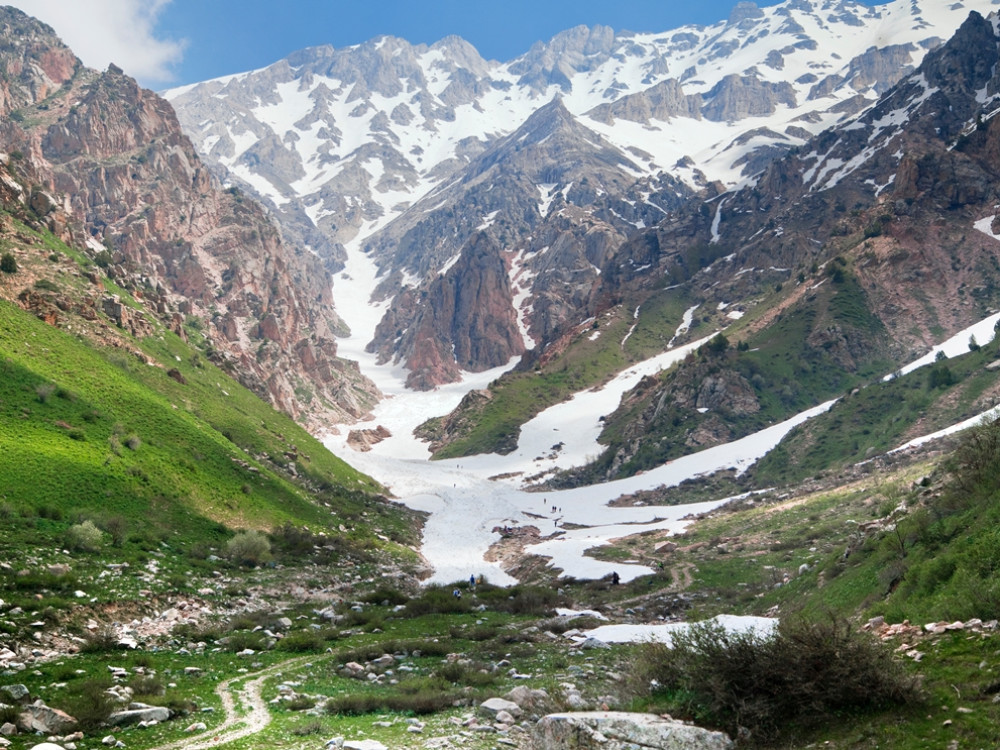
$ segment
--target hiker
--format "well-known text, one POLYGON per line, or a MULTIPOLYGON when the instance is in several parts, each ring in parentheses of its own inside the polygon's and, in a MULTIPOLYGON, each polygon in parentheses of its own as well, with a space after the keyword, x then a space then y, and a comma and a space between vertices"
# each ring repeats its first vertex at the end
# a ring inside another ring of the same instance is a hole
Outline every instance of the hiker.
POLYGON ((457 588, 456 587, 453 591, 453 596, 458 599, 460 599, 462 595, 461 590, 457 588))
POLYGON ((469 582, 470 586, 470 587, 474 588, 476 584, 475 574, 470 574, 469 582))
POLYGON ((617 571, 613 571, 611 579, 612 585, 618 585, 620 582, 620 577, 617 571))

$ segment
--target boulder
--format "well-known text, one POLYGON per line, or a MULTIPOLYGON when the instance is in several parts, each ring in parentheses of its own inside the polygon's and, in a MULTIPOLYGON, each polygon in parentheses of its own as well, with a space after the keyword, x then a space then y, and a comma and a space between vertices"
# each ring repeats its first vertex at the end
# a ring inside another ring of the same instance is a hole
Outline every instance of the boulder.
POLYGON ((501 711, 505 711, 514 717, 520 717, 522 710, 518 704, 502 698, 495 697, 487 700, 480 704, 479 709, 480 713, 494 719, 501 711))
POLYGON ((168 721, 171 717, 171 711, 164 707, 159 707, 151 706, 149 707, 113 712, 108 718, 107 723, 111 726, 126 726, 152 721, 159 722, 168 721))
POLYGON ((534 689, 523 685, 519 685, 506 694, 504 698, 516 704, 525 712, 538 716, 553 708, 551 699, 548 693, 542 689, 534 689))
POLYGON ((22 684, 9 684, 0 686, 0 701, 7 702, 11 702, 16 704, 28 702, 30 694, 28 688, 22 684))
POLYGON ((533 750, 627 750, 638 747, 660 750, 731 750, 734 746, 732 740, 725 734, 662 718, 654 714, 602 711, 553 714, 543 717, 532 731, 533 750))
POLYGON ((16 720, 18 727, 24 731, 33 732, 39 732, 44 735, 66 735, 76 727, 77 722, 75 718, 60 710, 46 706, 40 700, 35 703, 25 707, 16 720))

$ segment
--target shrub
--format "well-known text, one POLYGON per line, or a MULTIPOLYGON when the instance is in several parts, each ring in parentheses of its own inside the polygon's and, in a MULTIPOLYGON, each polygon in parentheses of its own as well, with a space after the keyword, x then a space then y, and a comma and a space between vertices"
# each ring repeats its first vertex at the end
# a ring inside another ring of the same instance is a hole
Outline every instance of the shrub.
POLYGON ((100 550, 104 534, 91 520, 87 520, 79 524, 76 524, 70 527, 67 532, 67 544, 70 548, 75 550, 92 552, 100 550))
POLYGON ((119 645, 119 640, 113 629, 109 627, 101 627, 94 631, 86 633, 83 637, 83 642, 79 647, 80 653, 106 653, 121 648, 119 645))
POLYGON ((468 598, 455 597, 450 589, 438 586, 428 586, 419 597, 407 601, 405 613, 407 617, 416 617, 428 614, 446 614, 466 612, 470 610, 472 606, 468 598))
POLYGON ((997 486, 1000 467, 1000 419, 992 420, 983 420, 965 432, 947 464, 949 473, 954 486, 966 493, 971 493, 981 487, 988 492, 997 486))
POLYGON ((43 383, 36 386, 35 391, 37 398, 40 403, 46 403, 57 390, 55 385, 48 383, 43 383))
POLYGON ((113 546, 117 548, 121 548, 126 540, 128 532, 128 521, 122 515, 116 515, 105 519, 103 525, 104 529, 111 537, 113 546))
POLYGON ((267 538, 261 532, 254 530, 239 533, 227 542, 226 553, 228 558, 238 564, 253 567, 266 563, 271 560, 271 546, 267 538))
POLYGON ((307 736, 315 734, 319 734, 324 731, 324 727, 321 721, 317 718, 313 718, 293 726, 290 731, 293 735, 300 736, 307 736))
POLYGON ((381 586, 362 597, 361 601, 371 604, 376 604, 392 606, 396 606, 405 604, 411 599, 408 595, 394 588, 386 586, 381 586))
POLYGON ((129 680, 128 685, 133 691, 134 698, 145 698, 156 697, 164 695, 166 691, 166 686, 162 679, 156 675, 147 674, 143 675, 135 675, 129 680))
POLYGON ((322 651, 326 648, 327 644, 325 639, 321 633, 317 631, 306 631, 288 635, 277 643, 277 649, 281 651, 294 652, 322 651))
POLYGON ((235 652, 239 652, 249 649, 256 651, 260 651, 265 649, 267 645, 265 638, 261 633, 237 632, 221 640, 228 651, 235 652))
POLYGON ((728 632, 717 624, 702 623, 673 635, 672 648, 662 644, 646 644, 639 649, 633 667, 637 677, 673 702, 672 710, 686 713, 695 720, 722 727, 733 736, 746 736, 753 745, 774 742, 793 727, 844 716, 844 712, 874 709, 917 701, 918 692, 914 681, 906 676, 888 648, 868 634, 857 632, 847 621, 814 622, 794 620, 782 621, 775 633, 767 636, 752 632, 728 632))
POLYGON ((12 254, 8 252, 0 256, 0 272, 11 274, 17 273, 18 267, 16 260, 12 254))
POLYGON ((459 697, 450 691, 436 691, 422 689, 414 693, 391 693, 363 694, 359 693, 338 695, 328 700, 324 706, 326 713, 345 715, 359 715, 387 711, 393 711, 416 714, 417 715, 434 713, 453 706, 459 697))
POLYGON ((300 695, 294 697, 285 704, 286 708, 291 711, 302 711, 311 709, 316 706, 316 702, 312 697, 300 695))
POLYGON ((72 716, 77 719, 79 728, 84 731, 94 730, 101 726, 116 707, 114 699, 106 692, 111 685, 110 681, 93 679, 84 682, 80 685, 77 693, 71 696, 63 706, 64 710, 72 716))

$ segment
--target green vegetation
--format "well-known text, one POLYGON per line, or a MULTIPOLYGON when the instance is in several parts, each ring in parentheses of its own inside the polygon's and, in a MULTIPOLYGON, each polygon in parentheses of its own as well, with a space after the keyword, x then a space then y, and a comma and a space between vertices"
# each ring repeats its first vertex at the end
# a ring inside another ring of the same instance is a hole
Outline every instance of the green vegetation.
POLYGON ((0 541, 1 556, 16 561, 27 547, 55 548, 66 540, 77 549, 93 549, 109 542, 132 557, 164 541, 198 555, 198 550, 221 549, 236 528, 268 530, 308 524, 320 529, 347 523, 352 530, 323 538, 337 554, 371 555, 380 550, 408 558, 412 554, 401 546, 414 542, 414 530, 408 514, 378 498, 378 486, 336 458, 290 419, 274 411, 168 331, 139 343, 135 350, 101 349, 49 326, 9 303, 0 302, 0 439, 5 455, 0 471, 9 528, 0 541), (186 385, 166 375, 167 364, 182 373, 186 385))
MULTIPOLYGON (((489 385, 492 398, 484 401, 469 399, 459 407, 450 422, 451 432, 448 443, 435 452, 435 458, 452 458, 480 453, 507 452, 515 447, 521 426, 547 407, 563 401, 576 392, 604 383, 630 363, 640 361, 663 351, 678 327, 689 302, 683 292, 660 290, 654 294, 624 303, 575 333, 562 351, 534 364, 531 370, 516 370, 505 374, 489 385)), ((423 426, 423 436, 432 439, 440 439, 443 420, 436 418, 423 426)), ((695 337, 705 323, 698 321, 692 325, 695 337)))
POLYGON ((959 422, 981 412, 993 403, 991 395, 1000 382, 1000 374, 986 367, 996 355, 996 346, 979 347, 962 355, 883 382, 879 380, 841 397, 830 411, 797 428, 753 468, 752 475, 760 485, 794 483, 831 469, 860 462, 904 444, 918 422, 923 435, 959 422))
POLYGON ((673 714, 692 718, 702 726, 723 727, 731 737, 741 738, 741 746, 771 746, 800 730, 829 722, 833 716, 853 719, 856 714, 873 714, 892 706, 918 703, 917 683, 894 658, 891 649, 846 621, 812 622, 785 618, 772 635, 754 631, 728 632, 719 625, 704 622, 674 636, 670 646, 658 642, 641 645, 631 668, 641 687, 652 686, 653 702, 673 714))

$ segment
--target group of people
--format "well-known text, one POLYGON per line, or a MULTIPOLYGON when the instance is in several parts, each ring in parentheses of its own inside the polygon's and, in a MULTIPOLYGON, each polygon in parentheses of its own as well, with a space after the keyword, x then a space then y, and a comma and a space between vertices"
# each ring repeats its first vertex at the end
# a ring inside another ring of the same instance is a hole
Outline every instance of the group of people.
MULTIPOLYGON (((478 577, 474 574, 470 574, 469 581, 469 588, 474 591, 477 585, 484 583, 484 578, 481 573, 478 577)), ((462 598, 462 592, 460 588, 454 588, 452 593, 455 598, 462 598)))

